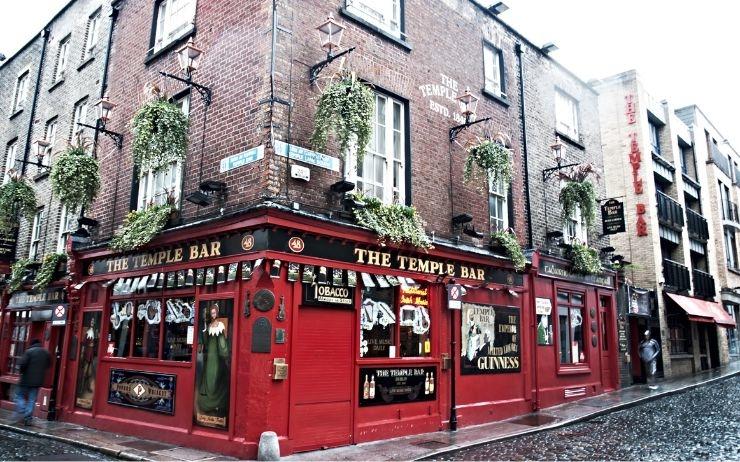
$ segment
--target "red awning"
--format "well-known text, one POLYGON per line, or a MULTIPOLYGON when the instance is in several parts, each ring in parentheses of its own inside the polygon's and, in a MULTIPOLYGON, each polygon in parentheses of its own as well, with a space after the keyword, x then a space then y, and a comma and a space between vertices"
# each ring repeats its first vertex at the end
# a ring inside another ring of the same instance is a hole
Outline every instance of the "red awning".
POLYGON ((719 303, 706 301, 691 297, 667 293, 667 295, 687 313, 690 321, 716 323, 724 327, 735 327, 735 322, 729 314, 721 307, 719 303))

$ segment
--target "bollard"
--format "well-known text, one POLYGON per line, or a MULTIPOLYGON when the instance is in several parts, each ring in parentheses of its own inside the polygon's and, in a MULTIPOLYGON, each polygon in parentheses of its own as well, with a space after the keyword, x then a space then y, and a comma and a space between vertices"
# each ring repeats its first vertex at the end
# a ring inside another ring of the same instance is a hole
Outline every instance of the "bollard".
POLYGON ((278 440, 276 433, 272 431, 266 431, 261 434, 258 449, 257 461, 280 461, 280 452, 278 440))

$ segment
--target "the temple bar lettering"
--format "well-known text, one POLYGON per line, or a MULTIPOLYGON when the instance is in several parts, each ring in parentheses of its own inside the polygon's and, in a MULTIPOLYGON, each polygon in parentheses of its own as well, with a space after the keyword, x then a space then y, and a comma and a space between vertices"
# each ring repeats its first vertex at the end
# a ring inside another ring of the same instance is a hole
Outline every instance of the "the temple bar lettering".
POLYGON ((477 267, 462 265, 456 265, 453 263, 443 262, 415 257, 399 255, 392 255, 391 253, 357 248, 354 251, 357 263, 422 273, 440 275, 446 275, 468 279, 473 279, 481 281, 485 281, 485 269, 477 267))

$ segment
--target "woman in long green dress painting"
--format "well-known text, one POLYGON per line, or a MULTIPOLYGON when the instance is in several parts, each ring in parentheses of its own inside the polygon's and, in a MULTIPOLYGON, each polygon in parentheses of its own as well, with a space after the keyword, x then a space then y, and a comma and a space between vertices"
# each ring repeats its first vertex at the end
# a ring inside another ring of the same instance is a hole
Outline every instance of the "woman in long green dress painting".
POLYGON ((199 346, 199 354, 204 359, 197 382, 196 407, 196 421, 202 425, 226 428, 228 411, 230 379, 229 367, 230 361, 230 351, 226 327, 222 321, 218 319, 219 313, 219 303, 214 303, 207 312, 208 323, 203 322, 204 327, 201 333, 201 342, 199 346))

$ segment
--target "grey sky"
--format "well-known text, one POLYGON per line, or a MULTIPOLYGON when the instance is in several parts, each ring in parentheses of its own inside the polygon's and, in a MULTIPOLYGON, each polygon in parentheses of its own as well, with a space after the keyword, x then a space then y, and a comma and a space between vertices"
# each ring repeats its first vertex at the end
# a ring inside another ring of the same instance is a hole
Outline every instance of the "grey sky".
MULTIPOLYGON (((675 107, 697 103, 736 149, 740 149, 740 125, 737 114, 740 103, 740 93, 737 89, 740 31, 737 22, 740 17, 740 3, 733 0, 705 0, 701 2, 675 0, 505 0, 511 9, 500 17, 535 43, 555 42, 560 48, 552 56, 584 79, 600 78, 633 68, 637 68, 655 99, 669 99, 675 107)), ((3 0, 0 12, 0 51, 9 56, 26 43, 68 0, 3 0)))

